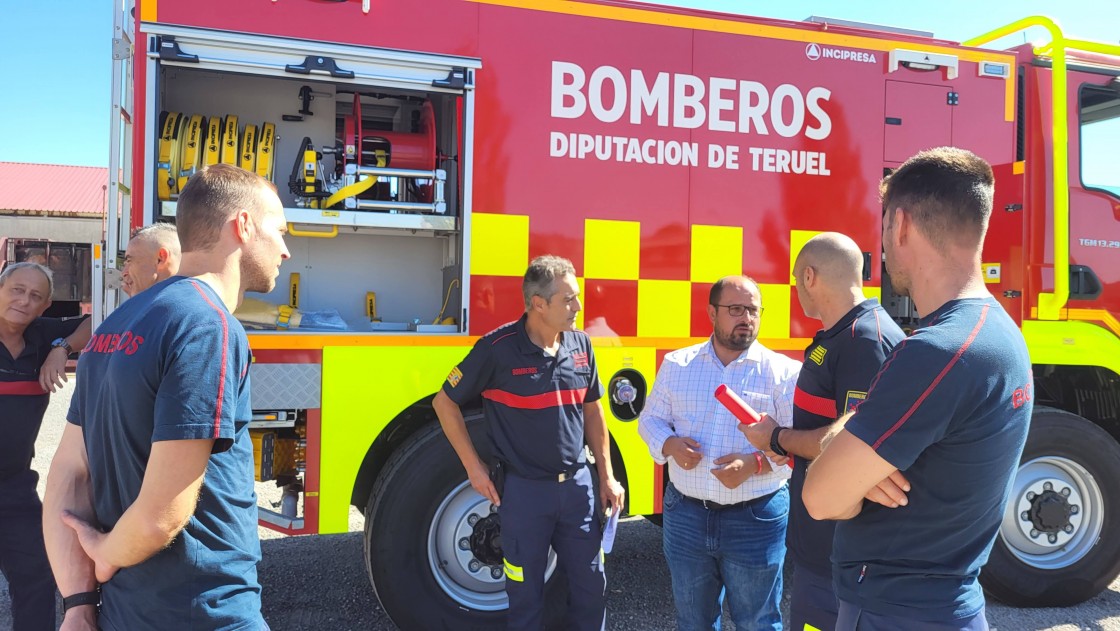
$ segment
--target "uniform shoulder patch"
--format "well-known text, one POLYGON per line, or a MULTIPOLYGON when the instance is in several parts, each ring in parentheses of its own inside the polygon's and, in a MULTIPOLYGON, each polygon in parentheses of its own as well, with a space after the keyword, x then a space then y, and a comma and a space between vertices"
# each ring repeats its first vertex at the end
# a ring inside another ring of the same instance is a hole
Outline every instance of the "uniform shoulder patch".
POLYGON ((463 373, 457 365, 450 373, 447 378, 448 383, 454 388, 458 385, 463 375, 463 373))
POLYGON ((846 399, 844 408, 845 413, 853 411, 867 398, 867 392, 850 390, 846 394, 846 399))
POLYGON ((810 352, 810 359, 818 365, 823 365, 823 362, 828 349, 820 345, 818 345, 810 352))

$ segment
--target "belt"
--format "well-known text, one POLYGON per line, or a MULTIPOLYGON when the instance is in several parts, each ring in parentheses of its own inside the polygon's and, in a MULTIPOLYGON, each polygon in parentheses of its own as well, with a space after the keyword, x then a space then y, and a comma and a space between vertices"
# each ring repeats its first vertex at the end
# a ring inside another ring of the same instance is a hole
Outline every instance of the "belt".
POLYGON ((562 483, 573 479, 578 472, 587 466, 587 462, 582 462, 574 465, 570 468, 555 475, 543 476, 529 476, 523 475, 509 467, 508 463, 505 465, 511 474, 524 479, 538 481, 554 481, 558 483, 562 483))
POLYGON ((720 511, 741 508, 764 502, 774 495, 778 491, 775 491, 768 494, 747 500, 731 504, 722 504, 709 500, 704 500, 691 497, 681 493, 682 498, 689 502, 700 506, 706 510, 713 511, 720 511))

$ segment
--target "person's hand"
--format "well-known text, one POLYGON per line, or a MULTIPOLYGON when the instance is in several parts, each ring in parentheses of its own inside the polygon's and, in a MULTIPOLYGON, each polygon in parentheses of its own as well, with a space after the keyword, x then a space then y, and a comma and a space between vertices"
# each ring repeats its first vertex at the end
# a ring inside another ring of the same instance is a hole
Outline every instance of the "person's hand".
POLYGON ((700 444, 695 440, 691 438, 673 436, 665 441, 662 451, 664 455, 673 459, 679 467, 686 470, 690 470, 696 467, 702 457, 700 450, 700 444))
POLYGON ((495 506, 500 506, 501 501, 496 488, 490 478, 489 470, 485 464, 480 459, 475 466, 469 468, 467 472, 472 488, 488 500, 495 506))
POLYGON ((715 460, 713 464, 720 465, 711 469, 712 474, 728 489, 735 489, 748 479, 756 470, 756 460, 753 456, 746 454, 728 454, 715 460))
POLYGON ((770 451, 763 451, 764 454, 771 462, 773 468, 787 465, 790 461, 790 456, 782 456, 770 451))
POLYGON ((761 421, 749 425, 741 423, 738 424, 738 429, 757 450, 770 452, 770 441, 773 431, 779 426, 775 420, 767 415, 763 414, 761 421))
POLYGON ((108 535, 102 532, 82 518, 69 511, 63 511, 62 520, 65 524, 75 531, 80 544, 88 557, 94 562, 95 578, 101 584, 108 582, 119 569, 103 559, 103 545, 108 535))
POLYGON ((68 380, 66 373, 66 364, 68 357, 64 347, 54 347, 49 352, 46 359, 40 369, 39 382, 44 391, 53 393, 59 391, 68 380))
POLYGON ((625 505, 625 488, 613 477, 604 481, 600 487, 600 498, 604 507, 609 507, 612 515, 614 511, 621 511, 625 505))
POLYGON ((94 606, 80 606, 73 608, 66 612, 59 631, 98 631, 97 620, 97 608, 94 606))
POLYGON ((908 498, 906 494, 911 488, 910 484, 903 474, 896 469, 888 477, 881 481, 865 495, 866 499, 890 508, 908 505, 908 498))

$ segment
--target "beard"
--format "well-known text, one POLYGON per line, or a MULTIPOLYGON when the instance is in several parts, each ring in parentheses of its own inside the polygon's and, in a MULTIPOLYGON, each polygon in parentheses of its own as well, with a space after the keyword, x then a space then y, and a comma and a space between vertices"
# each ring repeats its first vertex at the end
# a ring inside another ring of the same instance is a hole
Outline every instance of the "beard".
POLYGON ((269 293, 274 289, 277 272, 273 273, 275 269, 263 264, 253 256, 248 256, 242 260, 241 269, 241 282, 244 290, 248 292, 269 293))
POLYGON ((747 349, 756 339, 756 330, 742 327, 726 331, 716 326, 713 334, 719 345, 732 350, 742 351, 747 349))

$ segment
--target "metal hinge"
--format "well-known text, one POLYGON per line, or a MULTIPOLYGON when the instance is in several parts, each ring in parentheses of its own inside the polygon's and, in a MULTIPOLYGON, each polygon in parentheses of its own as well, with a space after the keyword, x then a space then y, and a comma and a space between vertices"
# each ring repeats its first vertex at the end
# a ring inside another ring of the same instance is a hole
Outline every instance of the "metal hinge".
POLYGON ((949 92, 947 95, 947 104, 951 106, 959 105, 959 93, 955 92, 949 92))
POLYGON ((129 58, 132 53, 132 49, 131 42, 126 41, 124 38, 112 38, 112 56, 114 60, 121 60, 129 58))
POLYGON ((1022 293, 1016 290, 1008 290, 1003 292, 1003 296, 1007 298, 1017 298, 1021 297, 1022 293))
POLYGON ((1009 204, 1005 206, 1005 211, 1010 212, 1015 212, 1020 211, 1024 208, 1022 204, 1015 203, 1013 204, 1009 204))

